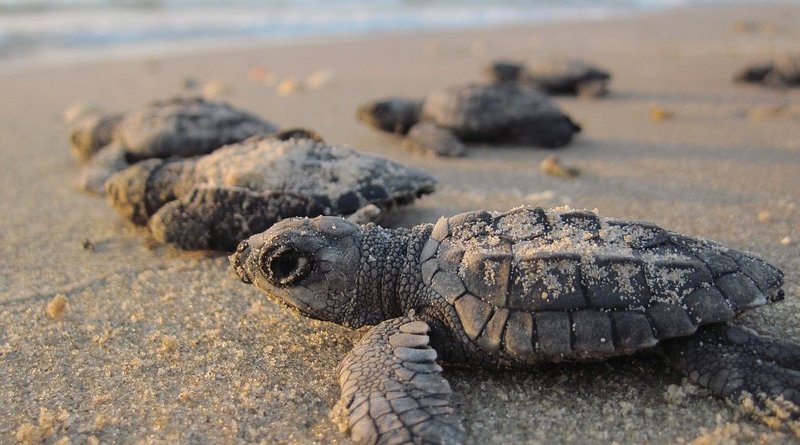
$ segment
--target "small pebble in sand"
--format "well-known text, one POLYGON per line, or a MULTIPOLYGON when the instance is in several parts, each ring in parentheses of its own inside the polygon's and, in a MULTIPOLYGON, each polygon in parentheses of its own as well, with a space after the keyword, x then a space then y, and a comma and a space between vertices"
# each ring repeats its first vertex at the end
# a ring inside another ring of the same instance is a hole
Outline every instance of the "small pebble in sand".
POLYGON ((674 116, 674 112, 666 109, 656 104, 652 104, 649 109, 649 117, 652 122, 661 122, 672 119, 674 116))
POLYGON ((57 294, 50 300, 46 307, 46 312, 47 316, 53 319, 57 319, 61 317, 65 313, 68 301, 65 295, 61 294, 57 294))
POLYGON ((171 353, 177 351, 180 345, 176 337, 169 335, 164 335, 161 340, 161 345, 158 352, 163 353, 171 353))
POLYGON ((293 94, 301 90, 302 85, 293 77, 286 77, 277 84, 276 89, 277 94, 281 97, 285 97, 293 94))
POLYGON ((771 221, 772 219, 772 213, 766 210, 763 210, 758 212, 757 216, 757 220, 762 223, 766 223, 771 221))
POLYGON ((213 98, 231 94, 233 90, 232 86, 222 81, 218 80, 212 80, 207 82, 203 86, 202 91, 202 95, 207 98, 213 98))
POLYGON ((794 244, 794 240, 790 237, 788 236, 784 236, 780 241, 781 244, 785 246, 789 246, 794 244))
POLYGON ((255 65, 250 68, 248 72, 248 76, 250 80, 255 81, 261 82, 270 77, 271 73, 265 66, 261 65, 255 65))
POLYGON ((574 167, 565 166, 562 164, 558 155, 553 154, 546 157, 539 165, 540 170, 550 175, 567 178, 573 178, 579 175, 580 171, 574 167))
POLYGON ((320 70, 316 71, 306 77, 303 83, 306 89, 311 90, 319 89, 329 84, 333 79, 333 72, 329 70, 325 69, 320 70))

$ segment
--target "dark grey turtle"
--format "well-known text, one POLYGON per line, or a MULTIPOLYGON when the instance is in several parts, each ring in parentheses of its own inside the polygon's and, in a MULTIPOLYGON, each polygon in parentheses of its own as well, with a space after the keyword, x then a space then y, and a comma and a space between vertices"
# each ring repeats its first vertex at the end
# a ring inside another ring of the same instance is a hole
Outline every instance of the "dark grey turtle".
POLYGON ((448 88, 432 92, 422 101, 398 98, 391 98, 370 102, 359 108, 357 117, 368 124, 381 130, 405 135, 409 147, 445 156, 461 156, 465 150, 461 142, 478 142, 532 146, 559 147, 568 144, 580 127, 553 105, 544 95, 532 88, 516 83, 497 84, 471 84, 448 88))
POLYGON ((743 311, 782 299, 782 272, 756 256, 714 243, 667 231, 649 223, 599 218, 594 212, 565 209, 518 208, 505 213, 469 212, 409 229, 386 229, 374 225, 358 226, 340 218, 326 217, 285 220, 241 243, 230 259, 238 277, 303 315, 355 328, 374 324, 340 366, 341 402, 347 409, 352 437, 357 443, 462 443, 465 434, 450 403, 451 390, 435 360, 494 368, 529 368, 536 363, 605 358, 646 350, 662 351, 668 362, 719 397, 734 399, 747 392, 759 402, 779 397, 800 405, 800 346, 761 336, 749 329, 727 324, 743 311))
POLYGON ((734 79, 741 82, 758 83, 768 86, 781 88, 800 87, 800 55, 791 56, 787 55, 783 55, 769 62, 754 65, 747 67, 735 75, 734 79))
POLYGON ((583 61, 574 59, 545 59, 533 63, 525 64, 513 61, 495 61, 484 68, 484 74, 493 82, 518 82, 535 87, 549 95, 575 95, 581 97, 600 97, 608 94, 608 84, 611 78, 609 73, 597 67, 583 61))
POLYGON ((206 154, 224 145, 241 141, 253 135, 274 133, 278 130, 276 126, 256 116, 236 109, 225 103, 208 101, 204 99, 179 97, 168 100, 153 102, 142 108, 125 114, 91 115, 80 120, 71 131, 70 139, 73 154, 80 160, 87 163, 78 185, 86 191, 102 193, 105 180, 113 173, 141 160, 152 158, 187 157, 206 154))
POLYGON ((186 249, 233 250, 240 240, 266 229, 280 219, 294 216, 349 215, 353 220, 364 222, 377 218, 382 212, 396 205, 409 203, 418 197, 434 191, 435 181, 430 175, 385 159, 364 154, 343 145, 329 145, 298 130, 265 137, 255 137, 238 144, 226 146, 204 156, 185 159, 147 159, 115 174, 106 181, 106 194, 111 204, 126 218, 137 224, 147 224, 155 239, 186 249))

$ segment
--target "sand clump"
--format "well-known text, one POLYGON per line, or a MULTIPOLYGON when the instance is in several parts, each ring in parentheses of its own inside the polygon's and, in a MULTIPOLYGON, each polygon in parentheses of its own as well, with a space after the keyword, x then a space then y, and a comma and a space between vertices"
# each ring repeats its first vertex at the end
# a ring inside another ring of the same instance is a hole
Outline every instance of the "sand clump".
POLYGON ((673 119, 675 116, 675 112, 662 106, 658 104, 651 104, 648 110, 648 114, 649 118, 652 122, 658 123, 673 119))
POLYGON ((52 319, 58 319, 62 317, 65 313, 67 309, 68 301, 64 294, 57 294, 50 300, 46 306, 45 311, 48 317, 52 319))
POLYGON ((539 167, 540 170, 552 176, 567 178, 575 178, 580 174, 580 170, 575 167, 564 165, 561 161, 558 155, 553 154, 548 156, 540 162, 539 167))

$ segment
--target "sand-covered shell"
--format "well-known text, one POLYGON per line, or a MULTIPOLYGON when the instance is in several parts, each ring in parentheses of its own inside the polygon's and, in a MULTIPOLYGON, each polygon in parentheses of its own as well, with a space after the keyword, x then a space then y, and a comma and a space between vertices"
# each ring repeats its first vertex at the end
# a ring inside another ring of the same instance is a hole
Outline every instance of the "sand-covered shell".
POLYGON ((486 352, 523 361, 553 360, 618 355, 653 346, 663 339, 691 335, 700 325, 731 320, 740 312, 781 298, 782 272, 759 258, 709 241, 696 239, 665 230, 646 222, 633 222, 601 218, 594 213, 563 208, 552 210, 523 207, 504 213, 470 212, 438 220, 421 254, 423 282, 453 305, 467 336, 486 352))
POLYGON ((274 133, 278 130, 277 126, 254 115, 238 110, 223 102, 210 101, 197 97, 177 97, 166 100, 150 102, 147 106, 129 112, 123 115, 91 116, 77 124, 71 135, 73 154, 82 159, 87 159, 102 146, 113 141, 122 145, 129 160, 136 161, 149 158, 184 157, 206 154, 224 145, 241 141, 253 135, 274 133), (107 136, 98 141, 97 132, 107 136))
POLYGON ((157 240, 188 249, 208 249, 231 250, 244 238, 266 229, 281 219, 298 216, 335 215, 348 216, 359 222, 375 220, 396 206, 410 203, 417 198, 434 191, 436 182, 429 174, 383 158, 362 153, 349 146, 328 144, 301 131, 288 131, 286 140, 273 136, 257 137, 223 147, 208 155, 190 158, 151 159, 137 163, 114 175, 106 181, 106 196, 118 213, 136 224, 147 224, 157 240))
POLYGON ((446 88, 432 92, 426 97, 422 109, 422 119, 434 122, 439 126, 448 129, 464 141, 493 142, 554 147, 566 144, 580 128, 550 102, 546 96, 532 88, 514 83, 492 84, 480 84, 476 83, 446 88))

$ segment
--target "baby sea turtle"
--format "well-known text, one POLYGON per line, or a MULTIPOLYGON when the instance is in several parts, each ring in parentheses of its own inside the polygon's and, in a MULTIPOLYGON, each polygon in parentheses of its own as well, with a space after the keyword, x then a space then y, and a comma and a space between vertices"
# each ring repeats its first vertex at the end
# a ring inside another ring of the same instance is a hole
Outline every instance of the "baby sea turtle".
POLYGON ((544 95, 532 88, 516 83, 497 84, 474 84, 452 87, 432 92, 422 101, 398 98, 389 98, 368 103, 359 108, 357 115, 359 119, 381 130, 405 135, 408 147, 444 156, 462 156, 465 150, 462 142, 478 142, 549 147, 559 147, 569 143, 580 127, 553 105, 544 95))
POLYGON ((741 82, 758 83, 768 86, 781 88, 796 87, 800 87, 800 55, 791 56, 787 55, 783 55, 769 62, 753 65, 744 69, 736 75, 734 79, 741 82))
POLYGON ((340 402, 347 410, 351 434, 357 443, 462 443, 465 434, 450 403, 451 390, 435 360, 493 368, 527 368, 541 362, 610 358, 647 349, 662 352, 669 363, 718 396, 733 399, 745 393, 800 403, 800 346, 758 335, 750 329, 727 324, 743 311, 782 299, 782 272, 756 256, 707 241, 671 232, 649 223, 600 218, 594 212, 521 207, 504 213, 470 212, 411 228, 387 229, 371 224, 362 227, 340 218, 324 217, 285 220, 241 243, 230 259, 237 276, 301 314, 355 328, 374 324, 339 366, 340 402))
POLYGON ((513 61, 496 61, 485 67, 484 74, 493 82, 518 82, 536 87, 547 94, 556 95, 574 95, 582 97, 599 97, 607 95, 609 82, 611 77, 609 73, 597 67, 583 61, 574 59, 545 59, 533 63, 525 64, 513 61))
POLYGON ((283 139, 276 136, 254 137, 238 144, 229 145, 204 156, 186 159, 150 159, 139 162, 112 176, 106 183, 106 193, 110 202, 121 215, 137 224, 148 224, 155 239, 186 249, 211 249, 232 251, 240 240, 266 229, 280 219, 296 216, 347 215, 361 222, 377 218, 381 212, 399 204, 405 204, 435 189, 435 180, 428 174, 379 157, 363 154, 347 146, 327 144, 298 131, 283 139))
POLYGON ((236 109, 225 103, 208 101, 201 98, 177 97, 169 100, 153 102, 140 109, 124 114, 94 114, 81 119, 72 130, 70 136, 72 151, 75 157, 87 163, 78 185, 86 191, 102 193, 105 181, 109 176, 133 163, 150 158, 189 157, 208 153, 224 145, 241 141, 253 135, 274 133, 278 130, 276 126, 256 116, 236 109))

